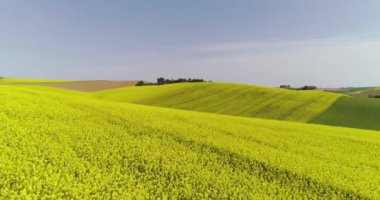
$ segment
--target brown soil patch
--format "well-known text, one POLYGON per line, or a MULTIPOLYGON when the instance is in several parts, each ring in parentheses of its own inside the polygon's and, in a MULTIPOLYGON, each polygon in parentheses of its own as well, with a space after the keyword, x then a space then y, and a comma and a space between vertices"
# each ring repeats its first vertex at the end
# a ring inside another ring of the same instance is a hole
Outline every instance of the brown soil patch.
POLYGON ((27 83, 22 85, 33 85, 44 86, 61 88, 65 89, 81 91, 90 92, 94 91, 110 89, 124 87, 133 86, 138 82, 136 81, 111 81, 99 80, 96 80, 92 81, 79 81, 60 83, 27 83))

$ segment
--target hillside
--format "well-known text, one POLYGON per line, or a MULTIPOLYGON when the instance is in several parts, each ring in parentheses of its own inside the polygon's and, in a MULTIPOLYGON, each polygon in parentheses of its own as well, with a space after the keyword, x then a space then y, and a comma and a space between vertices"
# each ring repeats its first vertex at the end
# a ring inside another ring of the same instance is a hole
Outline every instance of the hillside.
POLYGON ((19 84, 36 83, 63 83, 72 82, 68 80, 57 80, 39 79, 31 79, 13 78, 0 78, 0 84, 19 84))
POLYGON ((127 87, 136 85, 137 81, 115 81, 101 80, 79 81, 70 81, 52 80, 30 79, 0 79, 0 85, 26 85, 43 86, 59 88, 71 90, 75 90, 79 91, 90 92, 101 90, 112 89, 116 88, 127 87))
POLYGON ((155 86, 124 88, 111 90, 101 91, 94 94, 96 98, 115 101, 127 102, 165 107, 208 112, 222 114, 250 117, 307 122, 315 118, 330 107, 341 95, 333 93, 329 93, 321 91, 296 91, 248 85, 213 83, 184 83, 182 84, 175 84, 160 86, 155 86))
POLYGON ((352 95, 357 96, 367 97, 374 96, 380 96, 380 89, 379 87, 376 87, 363 91, 352 94, 352 95))
POLYGON ((380 100, 367 98, 355 97, 321 91, 296 91, 247 85, 212 83, 195 83, 191 84, 177 84, 158 86, 124 88, 101 91, 94 93, 95 97, 100 99, 123 102, 127 102, 173 108, 239 116, 283 120, 313 123, 339 126, 375 130, 380 130, 380 100))
POLYGON ((329 125, 349 127, 374 130, 380 130, 380 99, 367 98, 361 97, 357 97, 343 96, 333 103, 331 107, 314 119, 309 122, 329 125))
POLYGON ((380 87, 354 87, 352 88, 344 88, 336 91, 339 93, 344 94, 345 94, 353 96, 366 97, 378 95, 380 96, 380 87))
POLYGON ((16 197, 82 199, 159 198, 185 198, 196 199, 207 198, 222 199, 231 198, 254 199, 260 198, 351 199, 380 198, 380 190, 378 186, 380 179, 378 172, 380 165, 380 136, 379 132, 296 123, 236 117, 104 101, 94 99, 83 93, 40 87, 0 86, 0 161, 0 195, 5 198, 16 197))

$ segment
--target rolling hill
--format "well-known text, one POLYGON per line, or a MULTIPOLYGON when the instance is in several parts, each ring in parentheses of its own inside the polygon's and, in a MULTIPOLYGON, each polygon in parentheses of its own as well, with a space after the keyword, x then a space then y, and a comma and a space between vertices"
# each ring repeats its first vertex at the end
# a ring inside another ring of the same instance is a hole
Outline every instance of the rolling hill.
POLYGON ((79 81, 75 81, 53 80, 31 79, 24 79, 4 78, 0 78, 0 85, 26 85, 43 86, 59 88, 71 90, 75 90, 80 91, 89 92, 101 90, 112 89, 116 88, 127 87, 136 85, 137 81, 117 81, 101 80, 79 81))
POLYGON ((185 83, 181 84, 173 84, 169 85, 140 87, 113 89, 113 90, 100 91, 94 94, 96 98, 115 101, 126 102, 189 110, 201 111, 222 114, 249 117, 286 120, 305 122, 312 120, 330 107, 341 95, 333 93, 329 93, 321 91, 296 91, 248 85, 215 83, 185 83))
POLYGON ((101 91, 94 93, 95 97, 100 99, 123 102, 127 102, 164 107, 207 112, 239 116, 283 120, 313 123, 339 126, 375 130, 380 130, 380 100, 367 98, 353 97, 329 92, 319 91, 296 91, 247 85, 212 83, 193 83, 191 84, 178 84, 159 86, 155 86, 124 88, 101 91))
POLYGON ((368 97, 373 96, 377 95, 375 96, 380 96, 380 89, 379 87, 376 87, 363 91, 352 94, 352 95, 357 96, 368 97))
POLYGON ((346 88, 336 89, 336 92, 343 94, 345 94, 350 95, 359 93, 374 89, 374 87, 348 87, 350 88, 346 88))
POLYGON ((63 83, 72 82, 69 80, 57 80, 39 79, 32 79, 14 78, 0 78, 0 84, 19 84, 36 83, 63 83))
POLYGON ((336 92, 340 93, 345 94, 353 96, 366 97, 377 95, 379 95, 380 97, 380 87, 355 87, 351 88, 347 88, 341 89, 336 92))
MULTIPOLYGON (((380 156, 380 132, 300 123, 238 117, 106 101, 94 99, 91 94, 44 87, 0 86, 0 184, 0 195, 5 198, 38 198, 91 199, 150 198, 195 199, 209 198, 220 199, 236 198, 247 199, 279 198, 328 199, 355 199, 380 198, 379 182, 380 156)), ((247 87, 240 95, 249 95, 251 90, 247 87)), ((132 95, 129 100, 138 100, 132 95)), ((135 90, 135 94, 145 94, 135 90)), ((306 97, 314 95, 311 91, 306 97)), ((231 101, 227 98, 220 100, 231 101)))
POLYGON ((380 130, 380 100, 378 99, 360 97, 342 96, 335 102, 327 110, 322 113, 317 117, 310 121, 312 123, 324 124, 329 125, 349 127, 365 129, 376 130, 380 130))

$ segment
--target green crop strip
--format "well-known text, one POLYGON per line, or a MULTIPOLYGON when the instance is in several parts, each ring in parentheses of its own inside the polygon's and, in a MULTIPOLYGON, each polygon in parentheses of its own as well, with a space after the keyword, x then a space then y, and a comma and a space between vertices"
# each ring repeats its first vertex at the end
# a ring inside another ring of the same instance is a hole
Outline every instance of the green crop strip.
POLYGON ((380 122, 379 124, 380 116, 380 100, 378 99, 365 98, 355 97, 343 96, 336 101, 331 107, 310 122, 338 126, 376 130, 380 130, 380 122))

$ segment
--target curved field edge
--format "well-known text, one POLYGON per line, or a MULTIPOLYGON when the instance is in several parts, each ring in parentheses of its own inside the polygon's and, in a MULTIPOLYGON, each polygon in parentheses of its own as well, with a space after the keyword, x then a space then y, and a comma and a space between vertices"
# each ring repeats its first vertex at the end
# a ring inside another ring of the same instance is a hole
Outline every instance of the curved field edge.
POLYGON ((155 197, 172 198, 322 198, 330 199, 335 198, 355 199, 380 198, 380 189, 376 186, 380 183, 379 168, 380 135, 376 132, 323 126, 226 116, 95 100, 75 93, 61 94, 62 90, 26 87, 4 87, 0 88, 0 160, 0 194, 6 198, 10 197, 85 198, 97 199, 112 198, 151 198, 155 197))
POLYGON ((319 91, 294 91, 256 86, 237 84, 209 83, 192 83, 188 84, 177 84, 158 86, 125 88, 95 92, 94 95, 97 98, 107 100, 135 103, 188 110, 192 110, 222 114, 249 117, 307 122, 315 118, 329 108, 341 95, 319 91))

